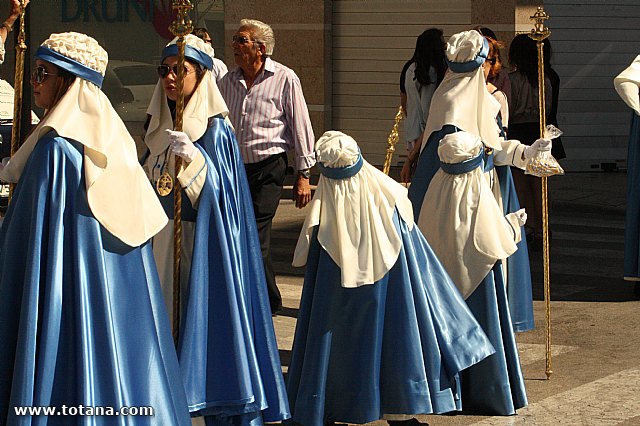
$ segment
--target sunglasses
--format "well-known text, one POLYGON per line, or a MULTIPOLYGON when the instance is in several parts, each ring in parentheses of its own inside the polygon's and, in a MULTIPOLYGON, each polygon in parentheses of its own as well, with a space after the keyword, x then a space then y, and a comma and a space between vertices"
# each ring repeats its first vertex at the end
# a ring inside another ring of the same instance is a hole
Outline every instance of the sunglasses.
POLYGON ((232 39, 233 43, 237 43, 242 45, 246 44, 250 42, 254 42, 254 41, 249 39, 248 37, 236 35, 233 35, 232 39))
MULTIPOLYGON (((178 68, 177 64, 172 66, 166 65, 161 65, 157 67, 157 72, 160 78, 166 78, 172 71, 176 77, 178 72, 178 68)), ((195 71, 195 69, 190 69, 185 66, 184 67, 184 74, 185 76, 195 71)))
POLYGON ((42 66, 37 66, 33 71, 31 75, 31 81, 34 83, 38 84, 42 84, 47 76, 58 76, 58 74, 55 74, 47 72, 45 68, 42 66))
POLYGON ((492 65, 495 65, 497 61, 497 58, 493 57, 494 58, 490 58, 486 59, 487 62, 492 65))

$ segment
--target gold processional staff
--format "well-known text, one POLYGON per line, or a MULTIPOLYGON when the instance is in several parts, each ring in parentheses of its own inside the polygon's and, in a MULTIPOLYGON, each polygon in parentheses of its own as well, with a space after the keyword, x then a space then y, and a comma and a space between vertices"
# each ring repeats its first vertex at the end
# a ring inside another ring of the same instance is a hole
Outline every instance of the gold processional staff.
POLYGON ((383 168, 383 172, 388 175, 389 173, 393 157, 395 150, 395 146, 399 140, 398 126, 400 122, 403 118, 403 109, 400 105, 395 116, 394 124, 390 133, 388 137, 388 142, 384 164, 383 168))
MULTIPOLYGON (((551 155, 548 152, 545 158, 544 154, 534 156, 527 165, 526 173, 540 177, 542 188, 542 211, 543 245, 544 288, 545 310, 546 340, 546 367, 545 372, 548 381, 552 373, 551 364, 551 324, 549 247, 548 202, 547 177, 564 173, 562 169, 551 155)), ((534 27, 528 36, 537 42, 538 72, 539 117, 540 127, 540 137, 550 137, 544 133, 546 129, 544 58, 543 50, 544 40, 550 36, 550 30, 544 26, 544 21, 549 18, 541 5, 534 15, 530 17, 534 22, 534 27)))
MULTIPOLYGON (((24 20, 26 8, 25 1, 20 0, 19 29, 16 47, 15 79, 14 84, 14 106, 12 128, 12 135, 10 152, 11 158, 17 151, 21 144, 20 137, 21 131, 24 71, 25 53, 27 49, 25 30, 25 24, 24 20)), ((10 203, 15 184, 11 183, 9 187, 9 197, 8 201, 10 203)))
MULTIPOLYGON (((174 128, 175 131, 182 131, 183 127, 184 99, 183 87, 185 74, 184 70, 185 54, 185 44, 184 37, 193 31, 192 21, 188 16, 188 11, 194 8, 189 0, 174 0, 172 6, 177 12, 176 20, 171 25, 169 29, 174 36, 178 37, 177 43, 178 49, 178 57, 177 66, 178 68, 176 85, 178 94, 176 102, 176 114, 174 128)), ((175 344, 178 344, 180 321, 180 269, 182 234, 181 211, 181 185, 175 184, 173 189, 174 193, 174 257, 173 280, 173 335, 175 344)), ((177 177, 182 167, 181 157, 176 155, 174 175, 177 177)))

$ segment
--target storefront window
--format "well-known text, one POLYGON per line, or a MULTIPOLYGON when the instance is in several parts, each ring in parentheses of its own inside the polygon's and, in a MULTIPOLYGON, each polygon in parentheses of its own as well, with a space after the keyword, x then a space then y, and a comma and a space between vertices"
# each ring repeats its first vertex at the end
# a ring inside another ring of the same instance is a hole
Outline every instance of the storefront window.
MULTIPOLYGON (((39 44, 52 32, 79 31, 94 37, 109 53, 109 62, 103 89, 133 135, 141 135, 147 108, 157 80, 156 70, 162 49, 173 37, 168 28, 175 17, 171 0, 61 0, 44 2, 32 1, 30 5, 30 40, 25 67, 32 67, 32 57, 39 44)), ((224 59, 224 23, 223 0, 191 0, 194 7, 191 17, 195 27, 206 27, 213 38, 217 58, 224 59)), ((0 74, 6 81, 13 82, 14 56, 9 52, 0 74)), ((35 109, 37 114, 43 113, 35 109)), ((11 42, 9 48, 14 48, 11 42)))

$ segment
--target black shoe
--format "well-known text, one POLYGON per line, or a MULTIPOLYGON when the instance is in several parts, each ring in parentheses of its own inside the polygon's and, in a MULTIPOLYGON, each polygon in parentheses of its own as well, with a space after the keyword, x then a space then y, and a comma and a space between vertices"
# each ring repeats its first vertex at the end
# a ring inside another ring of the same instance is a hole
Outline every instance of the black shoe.
POLYGON ((280 304, 276 306, 271 306, 271 311, 272 317, 277 315, 278 314, 283 310, 283 306, 280 304))
POLYGON ((399 421, 397 420, 387 420, 387 423, 391 426, 413 426, 426 425, 428 426, 428 423, 419 422, 416 418, 411 418, 413 419, 399 421))

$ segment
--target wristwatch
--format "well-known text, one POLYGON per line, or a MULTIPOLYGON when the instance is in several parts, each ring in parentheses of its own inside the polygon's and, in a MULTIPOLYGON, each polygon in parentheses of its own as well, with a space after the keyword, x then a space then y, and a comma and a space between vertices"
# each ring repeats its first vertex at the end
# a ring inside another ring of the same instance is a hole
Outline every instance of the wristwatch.
POLYGON ((309 179, 310 177, 310 169, 301 169, 303 170, 298 170, 298 175, 306 179, 309 179))

